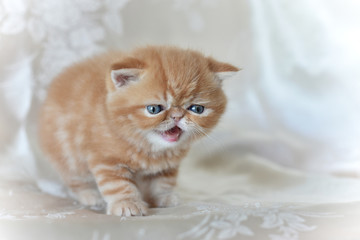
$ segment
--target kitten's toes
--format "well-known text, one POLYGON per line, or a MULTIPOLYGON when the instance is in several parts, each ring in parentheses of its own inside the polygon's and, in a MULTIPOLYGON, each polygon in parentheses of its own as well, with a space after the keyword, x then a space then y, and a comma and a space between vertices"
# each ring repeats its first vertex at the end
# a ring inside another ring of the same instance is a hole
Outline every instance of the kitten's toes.
POLYGON ((78 200, 81 204, 88 206, 95 206, 102 205, 104 202, 99 192, 95 189, 85 189, 76 193, 78 200))
POLYGON ((109 215, 124 216, 128 217, 133 216, 142 216, 147 215, 148 209, 145 203, 141 201, 123 200, 122 201, 118 201, 113 203, 108 204, 107 210, 107 214, 109 215))
POLYGON ((179 205, 180 203, 180 199, 177 194, 173 193, 164 193, 157 196, 154 201, 154 207, 164 208, 165 207, 174 207, 179 205))

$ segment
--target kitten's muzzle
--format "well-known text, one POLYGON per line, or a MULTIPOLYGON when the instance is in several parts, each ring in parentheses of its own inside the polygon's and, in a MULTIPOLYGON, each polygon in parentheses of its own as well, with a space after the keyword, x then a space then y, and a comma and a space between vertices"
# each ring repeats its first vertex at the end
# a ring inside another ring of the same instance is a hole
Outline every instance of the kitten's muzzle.
POLYGON ((182 130, 182 129, 177 126, 174 127, 166 131, 161 134, 164 139, 169 142, 177 142, 179 139, 183 131, 182 130))
POLYGON ((176 126, 173 127, 165 131, 159 132, 163 139, 169 142, 177 142, 180 138, 183 132, 183 131, 180 127, 176 126))

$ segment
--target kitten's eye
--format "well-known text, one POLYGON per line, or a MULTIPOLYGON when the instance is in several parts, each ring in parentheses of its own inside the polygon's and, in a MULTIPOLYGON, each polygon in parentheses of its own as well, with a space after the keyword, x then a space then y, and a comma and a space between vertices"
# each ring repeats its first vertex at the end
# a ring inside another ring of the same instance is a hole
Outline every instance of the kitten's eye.
POLYGON ((200 114, 204 112, 205 107, 200 105, 192 105, 187 109, 195 113, 200 114))
POLYGON ((163 109, 163 106, 159 105, 150 105, 146 107, 148 112, 151 114, 156 114, 160 113, 163 109))

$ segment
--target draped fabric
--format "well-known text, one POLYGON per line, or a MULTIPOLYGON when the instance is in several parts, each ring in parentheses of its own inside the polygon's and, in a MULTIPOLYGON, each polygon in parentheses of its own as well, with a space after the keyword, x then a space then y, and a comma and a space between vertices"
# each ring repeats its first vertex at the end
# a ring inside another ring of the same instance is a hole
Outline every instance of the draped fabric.
POLYGON ((6 239, 88 239, 318 239, 360 239, 360 200, 360 46, 360 4, 350 0, 285 1, 239 0, 103 0, 0 0, 0 235, 6 239), (164 44, 196 49, 219 60, 229 62, 243 70, 223 84, 229 100, 227 111, 218 127, 205 139, 195 144, 181 167, 176 191, 183 199, 179 207, 164 209, 152 209, 148 217, 122 218, 102 214, 103 210, 85 208, 69 197, 53 169, 42 156, 36 136, 38 110, 46 95, 46 89, 53 78, 64 68, 81 59, 106 50, 118 49, 127 50, 147 44, 164 44))

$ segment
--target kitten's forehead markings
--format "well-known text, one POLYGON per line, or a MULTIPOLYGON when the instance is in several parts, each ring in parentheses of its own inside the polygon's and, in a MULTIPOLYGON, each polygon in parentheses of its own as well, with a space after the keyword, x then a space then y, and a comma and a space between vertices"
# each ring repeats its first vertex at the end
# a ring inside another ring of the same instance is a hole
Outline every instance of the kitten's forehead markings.
POLYGON ((168 101, 167 100, 168 108, 173 107, 185 106, 190 105, 190 102, 192 98, 192 96, 187 97, 183 99, 180 98, 171 94, 172 93, 167 93, 167 97, 168 101))
POLYGON ((174 98, 172 94, 168 92, 167 92, 166 96, 167 102, 166 100, 167 104, 167 109, 169 109, 172 105, 174 101, 174 98))
POLYGON ((190 102, 196 93, 199 86, 198 85, 198 81, 200 77, 200 74, 198 74, 194 77, 189 76, 192 75, 188 73, 189 77, 185 77, 185 80, 179 79, 173 79, 175 80, 169 82, 168 87, 169 92, 168 95, 177 101, 181 101, 181 103, 176 103, 183 105, 190 102), (186 81, 186 80, 192 78, 190 81, 186 81))

